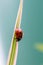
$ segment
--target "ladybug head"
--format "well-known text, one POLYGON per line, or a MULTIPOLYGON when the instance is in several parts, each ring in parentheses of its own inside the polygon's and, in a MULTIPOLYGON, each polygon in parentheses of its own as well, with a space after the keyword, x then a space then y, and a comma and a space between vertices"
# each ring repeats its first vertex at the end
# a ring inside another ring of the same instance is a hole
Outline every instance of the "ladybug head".
POLYGON ((23 35, 23 31, 20 29, 16 29, 15 32, 16 37, 17 41, 20 41, 21 40, 23 35))

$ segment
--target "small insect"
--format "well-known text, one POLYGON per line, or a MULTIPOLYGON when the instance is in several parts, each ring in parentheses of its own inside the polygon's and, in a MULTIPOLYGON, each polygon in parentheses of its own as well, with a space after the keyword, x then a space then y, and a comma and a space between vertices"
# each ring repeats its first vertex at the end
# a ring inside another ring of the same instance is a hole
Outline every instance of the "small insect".
POLYGON ((23 35, 23 31, 20 29, 16 29, 15 32, 16 37, 17 41, 20 41, 22 39, 23 35))

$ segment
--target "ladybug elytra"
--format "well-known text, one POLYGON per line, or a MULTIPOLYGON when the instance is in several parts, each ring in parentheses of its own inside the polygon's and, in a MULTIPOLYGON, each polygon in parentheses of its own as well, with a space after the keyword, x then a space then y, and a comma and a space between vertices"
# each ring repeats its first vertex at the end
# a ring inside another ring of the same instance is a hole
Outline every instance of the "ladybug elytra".
POLYGON ((20 29, 16 29, 15 32, 16 37, 17 41, 20 41, 21 40, 23 35, 23 31, 20 29))

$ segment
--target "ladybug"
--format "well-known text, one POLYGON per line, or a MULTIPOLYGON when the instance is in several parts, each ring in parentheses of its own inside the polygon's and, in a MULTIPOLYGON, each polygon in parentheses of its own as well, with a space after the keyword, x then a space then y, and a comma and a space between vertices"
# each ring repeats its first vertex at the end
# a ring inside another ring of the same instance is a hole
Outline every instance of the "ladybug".
POLYGON ((22 39, 23 35, 23 31, 21 29, 17 29, 15 30, 16 40, 19 41, 22 39))

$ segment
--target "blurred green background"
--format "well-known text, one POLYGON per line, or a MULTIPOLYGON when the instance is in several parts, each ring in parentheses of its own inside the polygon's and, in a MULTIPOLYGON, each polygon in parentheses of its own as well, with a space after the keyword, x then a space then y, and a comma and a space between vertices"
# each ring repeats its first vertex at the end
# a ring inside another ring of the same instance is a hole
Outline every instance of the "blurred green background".
MULTIPOLYGON (((17 65, 43 65, 43 0, 22 0, 24 1, 23 4, 23 9, 22 20, 21 27, 24 33, 23 39, 19 42, 19 48, 17 61, 17 65), (39 48, 39 50, 34 47, 35 45, 35 44, 39 43, 38 44, 40 43, 40 46, 42 43, 42 47, 40 47, 39 48), (42 52, 40 51, 42 50, 42 52), (41 48, 41 50, 40 49, 41 48)), ((5 63, 6 64, 7 59, 9 50, 11 43, 11 41, 13 33, 15 23, 17 14, 20 1, 21 0, 0 0, 0 35, 1 37, 0 38, 2 38, 2 42, 3 48, 5 55, 5 60, 6 58, 5 63)))

